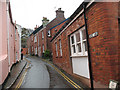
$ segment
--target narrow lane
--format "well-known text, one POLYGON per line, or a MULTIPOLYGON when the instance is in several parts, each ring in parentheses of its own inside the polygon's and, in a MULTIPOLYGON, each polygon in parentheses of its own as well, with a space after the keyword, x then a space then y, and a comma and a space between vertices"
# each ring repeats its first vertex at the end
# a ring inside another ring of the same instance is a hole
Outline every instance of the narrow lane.
POLYGON ((80 86, 79 88, 78 85, 71 80, 61 72, 55 67, 51 64, 50 63, 40 59, 41 58, 39 58, 35 56, 30 56, 24 59, 28 62, 28 63, 26 67, 16 82, 12 87, 13 88, 69 88, 67 89, 74 88, 78 88, 82 90, 80 86))
POLYGON ((42 62, 39 60, 32 58, 26 58, 26 59, 28 63, 28 64, 23 72, 16 82, 12 87, 13 88, 49 88, 50 78, 49 79, 49 74, 46 67, 43 62, 42 62))
MULTIPOLYGON (((37 61, 39 61, 44 65, 46 65, 49 75, 50 79, 50 83, 49 88, 74 88, 72 87, 71 86, 59 73, 49 64, 43 61, 39 58, 35 56, 34 57, 30 56, 32 57, 29 57, 29 59, 33 59, 37 61)), ((28 58, 27 57, 27 59, 28 59, 28 58)))

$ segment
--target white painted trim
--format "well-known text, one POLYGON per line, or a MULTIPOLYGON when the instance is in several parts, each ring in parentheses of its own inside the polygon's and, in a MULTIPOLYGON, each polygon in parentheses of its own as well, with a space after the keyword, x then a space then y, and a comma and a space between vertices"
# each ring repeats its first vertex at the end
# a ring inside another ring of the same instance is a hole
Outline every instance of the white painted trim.
MULTIPOLYGON (((56 36, 54 40, 66 30, 77 18, 82 14, 84 10, 82 9, 79 13, 68 25, 56 36)), ((87 5, 87 9, 92 3, 96 0, 91 0, 92 1, 88 3, 90 4, 87 5)))
MULTIPOLYGON (((82 31, 85 30, 85 27, 84 27, 80 29, 79 30, 71 35, 70 36, 70 45, 71 49, 72 53, 71 51, 71 56, 87 56, 87 51, 85 51, 85 46, 83 45, 84 39, 83 41, 83 36, 82 31), (76 34, 77 33, 79 32, 80 42, 79 42, 81 46, 81 51, 80 53, 77 47, 77 44, 76 37, 77 39, 76 34), (72 44, 71 36, 72 37, 73 35, 74 39, 74 44, 72 44), (76 53, 72 52, 74 51, 72 46, 75 45, 75 49, 76 53)), ((86 40, 85 39, 85 41, 86 41, 86 40)))

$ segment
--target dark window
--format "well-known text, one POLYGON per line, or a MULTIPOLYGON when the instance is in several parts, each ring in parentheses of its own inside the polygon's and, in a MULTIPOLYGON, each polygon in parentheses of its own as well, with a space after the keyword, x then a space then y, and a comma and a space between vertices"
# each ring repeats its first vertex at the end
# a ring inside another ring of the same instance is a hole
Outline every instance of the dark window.
POLYGON ((78 48, 78 52, 81 52, 81 43, 79 43, 77 44, 78 48))
POLYGON ((74 44, 74 36, 71 37, 72 44, 74 44))
POLYGON ((119 28, 119 32, 120 30, 120 17, 118 20, 119 28))
POLYGON ((76 53, 75 45, 71 46, 73 47, 73 52, 76 53))

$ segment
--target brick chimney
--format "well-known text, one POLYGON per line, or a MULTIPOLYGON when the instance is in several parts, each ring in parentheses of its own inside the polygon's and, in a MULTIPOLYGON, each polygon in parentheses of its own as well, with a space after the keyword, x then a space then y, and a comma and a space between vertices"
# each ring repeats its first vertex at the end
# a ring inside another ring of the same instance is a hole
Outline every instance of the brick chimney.
POLYGON ((45 17, 43 17, 42 23, 43 27, 47 25, 49 22, 49 20, 45 17))
POLYGON ((36 30, 38 28, 37 24, 36 27, 34 29, 36 30))
POLYGON ((58 8, 58 10, 56 10, 56 18, 65 18, 64 15, 64 11, 61 10, 61 8, 58 8))

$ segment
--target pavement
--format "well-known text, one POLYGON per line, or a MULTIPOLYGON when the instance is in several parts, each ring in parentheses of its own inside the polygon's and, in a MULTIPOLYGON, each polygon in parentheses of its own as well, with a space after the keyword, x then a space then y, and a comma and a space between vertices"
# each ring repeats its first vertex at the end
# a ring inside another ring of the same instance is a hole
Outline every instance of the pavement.
POLYGON ((13 85, 20 75, 25 67, 27 63, 25 60, 21 60, 21 61, 17 63, 14 65, 13 66, 11 71, 10 74, 5 82, 4 86, 3 84, 3 89, 7 89, 11 88, 12 84, 13 85))

